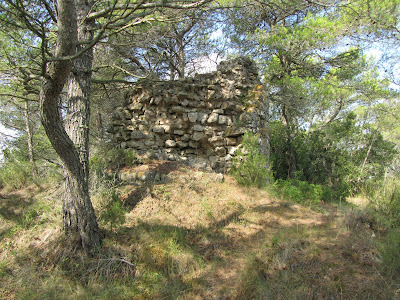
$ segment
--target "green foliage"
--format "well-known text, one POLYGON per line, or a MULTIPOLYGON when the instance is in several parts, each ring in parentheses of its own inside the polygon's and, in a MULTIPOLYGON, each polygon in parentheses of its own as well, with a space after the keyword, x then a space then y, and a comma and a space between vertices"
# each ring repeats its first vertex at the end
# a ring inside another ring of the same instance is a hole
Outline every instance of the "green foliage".
POLYGON ((118 193, 113 188, 110 193, 105 194, 105 204, 100 215, 100 219, 105 225, 109 224, 112 231, 115 227, 120 225, 125 222, 125 214, 126 212, 122 202, 118 193))
POLYGON ((48 140, 43 134, 42 130, 37 132, 33 139, 34 153, 34 165, 29 160, 26 138, 26 135, 21 135, 7 142, 7 146, 3 151, 3 161, 0 167, 0 181, 2 186, 10 190, 14 190, 22 188, 32 184, 39 185, 53 182, 58 184, 62 179, 62 172, 55 153, 52 149, 48 140))
POLYGON ((330 188, 324 185, 312 184, 307 182, 294 179, 289 179, 287 180, 280 180, 276 181, 273 185, 273 190, 277 195, 281 197, 298 203, 310 205, 316 205, 321 201, 330 202, 337 199, 338 195, 330 188))
POLYGON ((117 148, 110 148, 112 149, 106 148, 99 151, 89 160, 90 168, 95 172, 101 172, 108 168, 118 169, 124 166, 129 166, 134 165, 137 161, 136 152, 133 150, 117 148))
POLYGON ((377 218, 381 224, 388 228, 400 228, 400 182, 397 178, 393 178, 383 182, 379 182, 374 185, 370 184, 363 191, 371 201, 370 206, 376 213, 377 218))
POLYGON ((371 183, 365 186, 363 191, 370 200, 369 206, 375 221, 379 227, 386 229, 386 232, 379 241, 381 258, 386 272, 390 276, 394 278, 399 278, 400 274, 400 180, 394 175, 393 177, 385 180, 371 183))
POLYGON ((399 278, 400 274, 400 228, 396 228, 394 229, 390 229, 387 234, 386 238, 381 245, 381 254, 383 263, 385 267, 387 273, 394 278, 399 278))
POLYGON ((33 178, 31 173, 32 167, 29 162, 24 158, 19 156, 17 152, 6 149, 3 152, 5 162, 1 165, 0 172, 0 178, 1 186, 5 188, 10 190, 14 190, 19 189, 24 187, 28 184, 33 182, 33 178))
POLYGON ((36 218, 40 215, 38 210, 34 209, 29 209, 26 214, 23 216, 21 224, 24 228, 29 228, 33 226, 37 223, 36 220, 36 218))
POLYGON ((243 138, 242 147, 237 151, 237 155, 233 160, 232 174, 239 183, 244 185, 262 187, 266 185, 269 179, 270 175, 269 169, 267 169, 268 161, 266 157, 261 153, 260 149, 259 140, 259 136, 250 133, 246 133, 243 138))
POLYGON ((113 149, 106 148, 100 149, 89 161, 89 165, 91 174, 90 181, 91 185, 91 189, 98 193, 105 189, 109 189, 114 187, 117 181, 116 171, 124 166, 129 166, 134 165, 137 161, 136 155, 133 150, 119 149, 121 148, 113 149))
POLYGON ((396 154, 395 147, 393 143, 384 140, 381 133, 365 124, 363 128, 357 125, 358 120, 356 115, 351 113, 342 120, 333 121, 319 129, 314 129, 308 132, 304 130, 293 130, 292 137, 290 144, 285 140, 285 128, 281 122, 276 121, 271 123, 270 128, 271 160, 271 168, 275 179, 280 180, 289 179, 287 153, 292 149, 295 154, 296 168, 295 179, 308 182, 314 184, 325 185, 329 187, 333 193, 333 197, 338 199, 346 197, 351 192, 358 191, 371 182, 376 182, 383 178, 385 168, 390 165, 396 154))
POLYGON ((136 161, 137 160, 135 152, 132 150, 117 148, 119 149, 115 149, 108 151, 107 156, 111 162, 119 167, 124 166, 129 166, 133 165, 136 161))

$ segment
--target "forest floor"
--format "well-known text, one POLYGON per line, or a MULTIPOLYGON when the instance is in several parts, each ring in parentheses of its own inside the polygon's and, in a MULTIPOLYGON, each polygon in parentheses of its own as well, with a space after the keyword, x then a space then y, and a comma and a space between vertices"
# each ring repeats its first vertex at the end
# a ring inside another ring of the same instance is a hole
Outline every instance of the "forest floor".
MULTIPOLYGON (((176 165, 165 170, 169 178, 163 182, 119 186, 125 213, 125 223, 111 227, 100 221, 103 244, 96 257, 87 259, 75 245, 61 234, 61 194, 58 188, 40 190, 36 187, 14 192, 0 191, 0 298, 5 299, 395 299, 399 296, 400 282, 385 275, 379 253, 379 239, 383 229, 375 225, 363 207, 363 199, 353 199, 353 203, 330 204, 324 203, 310 207, 302 206, 271 195, 267 190, 239 186, 230 176, 225 176, 224 182, 219 182, 214 174, 176 165)), ((101 203, 93 197, 96 212, 101 213, 101 203)))

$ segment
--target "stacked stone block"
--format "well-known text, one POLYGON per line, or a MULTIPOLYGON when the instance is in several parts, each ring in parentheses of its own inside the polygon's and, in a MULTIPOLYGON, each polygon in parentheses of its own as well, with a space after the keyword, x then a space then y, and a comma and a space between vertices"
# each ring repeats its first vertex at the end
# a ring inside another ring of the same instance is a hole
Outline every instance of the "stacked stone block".
POLYGON ((158 82, 146 82, 138 83, 126 96, 126 104, 122 107, 117 107, 113 116, 112 129, 115 138, 121 147, 135 150, 139 155, 153 159, 186 161, 190 164, 199 164, 204 167, 210 167, 217 172, 226 172, 231 165, 231 161, 242 140, 242 136, 246 131, 259 132, 260 124, 260 84, 256 67, 252 60, 241 57, 233 60, 222 62, 216 72, 197 75, 193 78, 186 78, 181 80, 158 82))

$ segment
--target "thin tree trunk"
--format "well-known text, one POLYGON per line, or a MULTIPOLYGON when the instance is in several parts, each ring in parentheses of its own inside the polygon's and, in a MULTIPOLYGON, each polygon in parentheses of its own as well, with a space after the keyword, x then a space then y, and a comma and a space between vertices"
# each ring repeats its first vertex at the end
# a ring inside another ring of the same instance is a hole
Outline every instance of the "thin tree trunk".
POLYGON ((293 179, 295 178, 295 173, 297 169, 296 162, 296 152, 293 143, 293 135, 291 126, 290 113, 285 105, 282 105, 282 109, 281 114, 283 125, 285 126, 287 150, 285 154, 287 159, 288 165, 288 178, 293 179))
POLYGON ((97 138, 99 139, 101 143, 104 143, 105 130, 104 128, 102 115, 99 111, 96 116, 96 122, 97 134, 97 138))
POLYGON ((183 79, 185 76, 185 55, 183 41, 183 36, 181 36, 179 35, 176 40, 177 46, 178 59, 177 64, 178 70, 177 68, 179 80, 180 79, 183 79))
MULTIPOLYGON (((261 112, 261 122, 260 126, 261 132, 261 148, 262 154, 266 156, 267 160, 265 167, 265 168, 269 173, 270 169, 269 163, 270 153, 270 144, 269 140, 270 136, 269 137, 270 132, 269 127, 269 100, 265 86, 262 87, 261 100, 262 105, 261 112)), ((269 184, 269 175, 267 178, 267 184, 269 184)))
POLYGON ((360 173, 358 178, 358 182, 359 182, 363 179, 362 178, 364 171, 365 166, 367 162, 373 146, 377 133, 377 131, 375 131, 372 137, 371 143, 370 144, 368 148, 368 150, 362 165, 361 168, 360 173))
POLYGON ((27 138, 28 153, 29 159, 31 166, 32 174, 34 177, 37 173, 33 149, 33 136, 31 127, 30 122, 29 107, 29 103, 27 99, 24 104, 25 127, 27 138))

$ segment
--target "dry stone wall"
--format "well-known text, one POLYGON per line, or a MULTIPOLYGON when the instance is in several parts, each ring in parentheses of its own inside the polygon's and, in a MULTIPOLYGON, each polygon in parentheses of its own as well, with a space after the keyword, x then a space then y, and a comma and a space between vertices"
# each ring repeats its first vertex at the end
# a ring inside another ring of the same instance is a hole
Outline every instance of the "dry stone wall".
POLYGON ((151 159, 185 161, 192 165, 197 164, 203 167, 208 167, 219 172, 225 172, 230 168, 232 159, 242 140, 242 136, 246 131, 258 132, 264 121, 260 106, 261 85, 258 76, 258 72, 254 62, 247 58, 240 57, 233 60, 222 62, 215 73, 197 75, 193 78, 187 78, 180 80, 160 82, 144 82, 136 85, 126 96, 126 104, 121 107, 117 107, 113 116, 112 129, 115 138, 121 147, 135 150, 140 155, 151 159))

